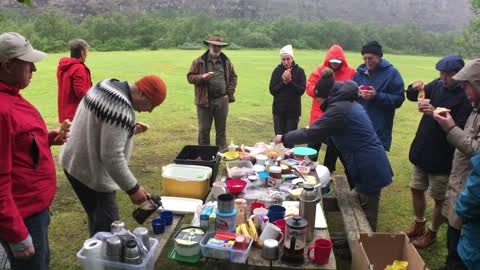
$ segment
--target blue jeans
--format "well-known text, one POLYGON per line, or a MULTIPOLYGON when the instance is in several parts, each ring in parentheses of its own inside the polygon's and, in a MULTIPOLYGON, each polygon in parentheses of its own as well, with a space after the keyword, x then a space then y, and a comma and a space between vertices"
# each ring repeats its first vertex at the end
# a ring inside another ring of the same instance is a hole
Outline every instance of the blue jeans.
POLYGON ((11 269, 16 270, 49 270, 50 254, 48 239, 48 228, 50 221, 50 214, 47 208, 39 213, 24 219, 24 223, 26 226, 32 239, 35 251, 34 255, 27 259, 17 259, 15 258, 11 249, 6 241, 0 239, 2 245, 6 251, 10 262, 11 269))

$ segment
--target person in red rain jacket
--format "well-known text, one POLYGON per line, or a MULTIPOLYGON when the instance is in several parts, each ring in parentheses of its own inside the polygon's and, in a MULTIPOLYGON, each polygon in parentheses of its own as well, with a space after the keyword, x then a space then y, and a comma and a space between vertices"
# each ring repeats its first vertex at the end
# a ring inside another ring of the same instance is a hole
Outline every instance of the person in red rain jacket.
MULTIPOLYGON (((310 124, 311 124, 324 114, 316 100, 314 91, 316 84, 322 75, 322 71, 326 66, 334 70, 334 80, 344 82, 352 79, 355 73, 355 69, 348 64, 343 50, 341 46, 337 44, 333 44, 327 52, 323 64, 320 64, 311 74, 308 79, 306 86, 306 92, 312 99, 312 105, 310 115, 310 124)), ((336 162, 338 155, 338 153, 334 146, 329 145, 326 150, 326 156, 325 154, 324 164, 331 172, 335 171, 336 162)), ((309 144, 308 147, 318 150, 320 150, 321 144, 317 143, 315 144, 309 144)))
POLYGON ((9 32, 0 35, 0 202, 0 243, 5 249, 9 259, 11 268, 15 270, 26 269, 45 270, 49 269, 50 255, 48 241, 48 228, 50 220, 49 207, 53 200, 56 190, 56 176, 55 165, 51 151, 50 146, 56 144, 63 144, 64 140, 57 138, 60 129, 47 130, 46 125, 37 109, 21 95, 20 91, 28 86, 32 78, 32 73, 36 71, 35 63, 44 58, 46 54, 34 49, 28 40, 17 33, 9 32))
POLYGON ((70 42, 70 51, 71 57, 65 57, 60 59, 57 71, 58 93, 58 111, 59 123, 63 123, 66 119, 73 120, 78 105, 86 93, 92 86, 90 70, 88 68, 85 64, 89 46, 87 42, 81 39, 75 39, 70 42))

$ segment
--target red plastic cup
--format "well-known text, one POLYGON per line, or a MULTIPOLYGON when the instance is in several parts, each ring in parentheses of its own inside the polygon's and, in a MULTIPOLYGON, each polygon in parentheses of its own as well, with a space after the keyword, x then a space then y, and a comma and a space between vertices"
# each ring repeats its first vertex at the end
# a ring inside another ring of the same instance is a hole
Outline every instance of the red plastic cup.
POLYGON ((309 247, 307 253, 309 260, 321 265, 327 264, 329 261, 330 254, 332 247, 332 243, 330 240, 326 239, 319 239, 315 240, 314 244, 309 247), (314 255, 312 258, 311 253, 312 248, 314 251, 314 255))
POLYGON ((367 91, 367 90, 369 91, 375 89, 371 86, 365 85, 361 85, 360 87, 359 85, 359 90, 363 91, 367 91))
POLYGON ((267 207, 264 203, 258 202, 254 202, 251 204, 250 213, 252 216, 254 209, 259 208, 267 208, 267 207))
MULTIPOLYGON (((274 224, 281 229, 282 233, 285 234, 286 223, 285 219, 279 219, 272 222, 274 224)), ((279 238, 278 236, 277 238, 279 238)))

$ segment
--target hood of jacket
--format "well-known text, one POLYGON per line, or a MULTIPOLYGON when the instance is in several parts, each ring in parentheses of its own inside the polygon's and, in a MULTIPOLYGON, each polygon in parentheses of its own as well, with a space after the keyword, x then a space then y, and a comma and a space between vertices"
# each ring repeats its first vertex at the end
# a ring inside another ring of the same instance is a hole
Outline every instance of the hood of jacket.
MULTIPOLYGON (((373 71, 374 72, 377 70, 382 70, 387 68, 393 65, 386 60, 382 58, 381 59, 373 71)), ((361 73, 363 74, 367 72, 367 69, 366 64, 362 64, 357 68, 357 72, 361 73)))
POLYGON ((84 65, 84 63, 79 60, 79 59, 67 57, 66 57, 59 59, 59 63, 58 67, 61 71, 65 71, 69 69, 72 66, 77 64, 81 64, 84 65))
POLYGON ((327 67, 329 66, 329 61, 332 59, 338 59, 342 61, 342 65, 340 69, 347 67, 349 66, 345 57, 345 54, 341 46, 337 44, 333 44, 335 45, 332 45, 328 51, 327 51, 325 59, 323 63, 324 66, 327 67))
POLYGON ((328 107, 337 102, 344 101, 354 101, 358 99, 358 87, 357 83, 351 80, 349 80, 343 83, 338 81, 335 82, 334 86, 329 95, 325 101, 321 106, 322 111, 326 111, 328 107))

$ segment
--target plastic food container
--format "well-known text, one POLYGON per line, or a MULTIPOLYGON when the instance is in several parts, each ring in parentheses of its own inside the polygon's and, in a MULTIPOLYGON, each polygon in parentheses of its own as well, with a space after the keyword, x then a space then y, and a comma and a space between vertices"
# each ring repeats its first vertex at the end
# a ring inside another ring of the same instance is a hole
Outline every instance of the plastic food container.
POLYGON ((205 233, 201 228, 197 227, 187 227, 181 229, 176 235, 174 239, 175 247, 177 254, 188 257, 196 256, 200 254, 201 252, 200 242, 205 234, 205 233))
POLYGON ((163 191, 165 195, 170 196, 183 197, 201 199, 201 200, 205 199, 209 191, 209 180, 211 176, 212 170, 210 167, 194 165, 171 164, 163 167, 162 179, 163 191))
POLYGON ((248 237, 246 245, 236 245, 234 240, 238 237, 245 239, 245 236, 243 235, 232 233, 228 234, 233 236, 229 239, 214 239, 210 241, 219 232, 213 231, 208 231, 205 235, 200 243, 201 248, 203 256, 238 263, 242 263, 246 262, 253 241, 251 237, 248 237), (244 246, 244 249, 240 248, 244 246))
POLYGON ((154 256, 158 247, 159 241, 154 238, 149 238, 150 244, 150 249, 148 253, 144 256, 140 264, 132 264, 113 261, 106 260, 102 259, 90 258, 86 257, 85 251, 83 247, 78 251, 76 255, 79 262, 83 270, 101 269, 120 270, 153 270, 155 265, 156 257, 154 256))
POLYGON ((239 178, 250 175, 250 174, 254 174, 255 171, 254 171, 252 162, 247 160, 241 160, 237 161, 231 161, 226 163, 227 172, 229 177, 232 178, 239 178))
POLYGON ((195 165, 211 167, 212 171, 210 179, 210 187, 215 181, 216 175, 217 175, 220 158, 218 154, 220 150, 219 146, 190 145, 189 145, 185 145, 179 153, 174 160, 174 163, 178 164, 195 165))

